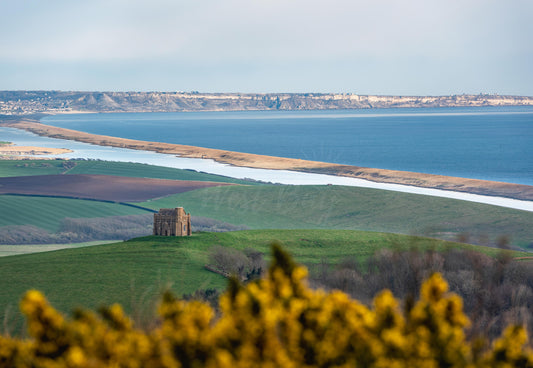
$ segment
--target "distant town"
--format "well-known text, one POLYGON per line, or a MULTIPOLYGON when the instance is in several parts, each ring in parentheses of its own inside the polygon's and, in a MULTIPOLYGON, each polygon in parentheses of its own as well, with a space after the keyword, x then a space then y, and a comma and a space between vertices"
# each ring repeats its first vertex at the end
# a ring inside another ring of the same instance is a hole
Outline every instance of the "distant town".
POLYGON ((0 91, 0 115, 9 116, 21 116, 25 115, 88 112, 169 112, 192 111, 230 111, 253 110, 312 110, 345 109, 441 107, 494 106, 533 106, 533 97, 523 96, 511 96, 491 94, 436 96, 388 96, 345 94, 301 93, 269 93, 265 94, 243 93, 160 92, 76 92, 54 91, 0 91))

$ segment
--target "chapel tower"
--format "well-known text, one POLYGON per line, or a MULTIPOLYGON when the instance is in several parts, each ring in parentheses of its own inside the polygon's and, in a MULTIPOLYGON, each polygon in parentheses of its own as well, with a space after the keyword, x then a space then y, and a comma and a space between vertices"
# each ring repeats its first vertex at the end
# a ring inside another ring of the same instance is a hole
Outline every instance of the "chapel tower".
POLYGON ((190 213, 188 215, 182 207, 172 209, 160 209, 159 212, 154 214, 153 235, 172 236, 190 236, 192 232, 191 229, 190 213))

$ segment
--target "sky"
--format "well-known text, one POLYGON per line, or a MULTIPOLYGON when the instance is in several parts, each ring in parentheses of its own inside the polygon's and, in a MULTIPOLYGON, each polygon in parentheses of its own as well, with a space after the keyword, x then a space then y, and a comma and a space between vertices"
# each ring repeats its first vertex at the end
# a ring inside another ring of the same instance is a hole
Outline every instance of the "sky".
POLYGON ((308 92, 395 95, 437 95, 490 93, 533 96, 533 0, 525 0, 242 0, 0 0, 0 90, 153 91, 248 92, 308 92))

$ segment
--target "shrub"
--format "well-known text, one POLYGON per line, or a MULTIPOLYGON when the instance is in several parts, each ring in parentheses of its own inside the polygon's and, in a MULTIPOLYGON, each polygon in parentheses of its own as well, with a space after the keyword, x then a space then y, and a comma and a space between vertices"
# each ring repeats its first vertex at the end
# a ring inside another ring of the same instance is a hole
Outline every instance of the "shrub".
POLYGON ((507 252, 503 251, 498 257, 494 258, 475 251, 452 249, 443 252, 431 251, 410 251, 382 249, 362 264, 347 259, 333 266, 324 261, 312 274, 312 287, 321 287, 329 290, 336 289, 346 292, 352 297, 370 305, 374 296, 382 289, 388 288, 401 300, 418 296, 421 284, 433 273, 440 272, 449 284, 450 290, 462 297, 465 311, 473 320, 467 332, 469 337, 483 335, 492 340, 501 335, 509 323, 524 325, 529 334, 533 334, 533 268, 528 260, 512 260, 507 252))
POLYGON ((101 310, 99 317, 92 312, 78 311, 69 321, 52 308, 38 291, 27 292, 20 305, 27 318, 31 339, 20 340, 0 336, 0 366, 7 367, 248 367, 254 366, 275 367, 533 367, 533 352, 526 347, 527 333, 520 327, 508 326, 503 336, 487 349, 480 341, 468 342, 463 329, 470 323, 462 310, 462 298, 447 292, 447 284, 440 274, 433 274, 421 287, 419 300, 401 307, 390 291, 383 291, 374 299, 372 307, 365 306, 340 291, 327 292, 310 290, 306 285, 307 269, 297 265, 278 246, 273 245, 273 261, 265 278, 243 286, 234 279, 220 301, 221 315, 217 318, 209 305, 197 301, 185 302, 166 292, 159 308, 160 320, 158 327, 146 332, 136 329, 118 304, 101 310))
POLYGON ((242 281, 246 281, 256 279, 262 276, 265 269, 265 265, 262 253, 251 248, 247 248, 243 252, 233 248, 216 245, 210 248, 209 256, 211 264, 206 266, 209 270, 217 272, 225 276, 236 276, 242 281))

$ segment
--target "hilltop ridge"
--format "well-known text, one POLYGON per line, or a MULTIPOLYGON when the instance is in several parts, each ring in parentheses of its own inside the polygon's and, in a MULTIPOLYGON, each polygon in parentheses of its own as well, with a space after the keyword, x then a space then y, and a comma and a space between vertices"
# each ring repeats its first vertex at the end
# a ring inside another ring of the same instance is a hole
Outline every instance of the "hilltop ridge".
POLYGON ((65 91, 0 91, 0 115, 27 115, 41 113, 100 112, 168 112, 191 111, 228 111, 251 110, 307 110, 352 109, 407 107, 456 107, 479 106, 533 106, 533 97, 486 94, 472 95, 426 96, 388 96, 326 93, 210 93, 188 92, 87 92, 65 91))

